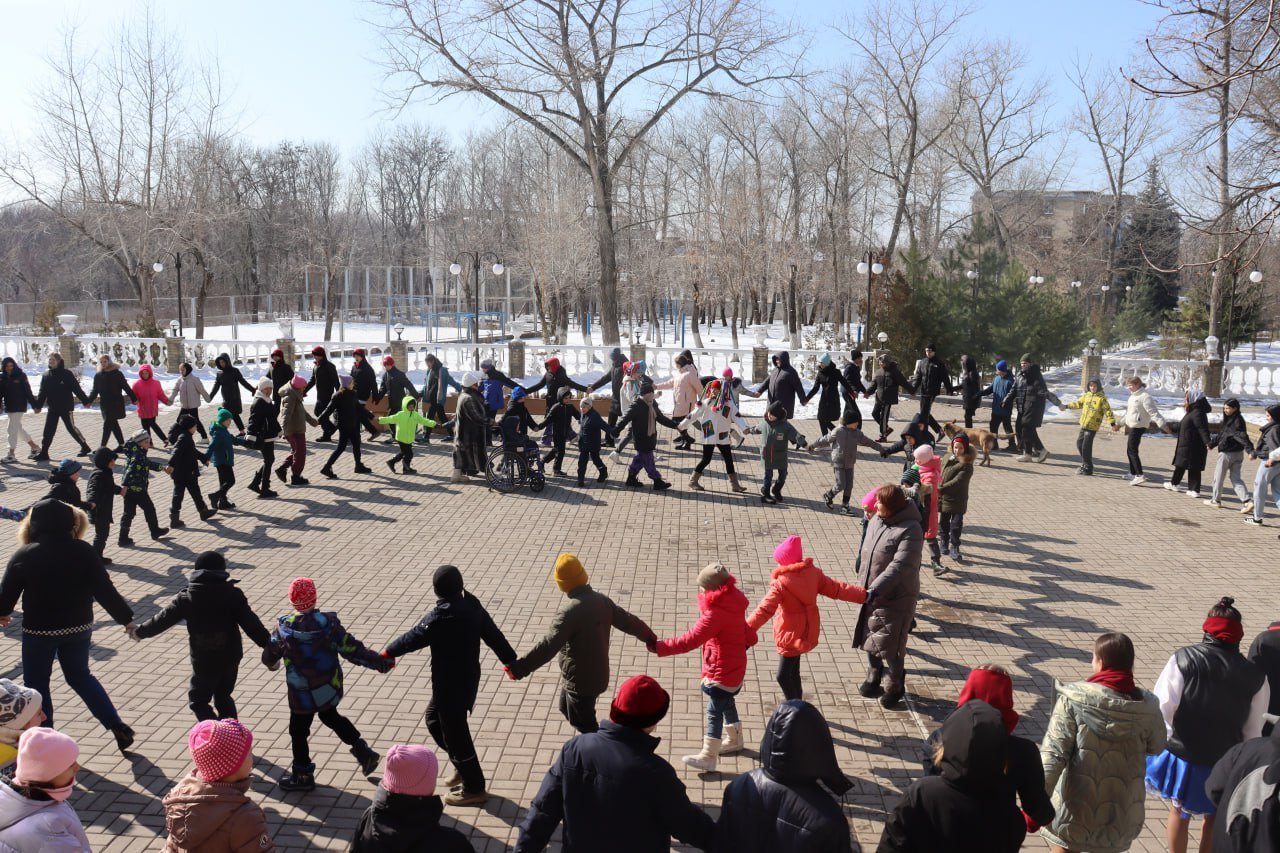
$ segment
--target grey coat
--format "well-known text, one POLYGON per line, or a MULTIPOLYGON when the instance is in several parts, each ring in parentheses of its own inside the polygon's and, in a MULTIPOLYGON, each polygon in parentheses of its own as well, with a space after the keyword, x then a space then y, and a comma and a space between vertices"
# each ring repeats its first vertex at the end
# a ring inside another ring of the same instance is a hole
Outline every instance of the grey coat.
POLYGON ((860 553, 860 572, 858 584, 874 595, 874 600, 861 605, 852 646, 883 657, 904 655, 920 589, 920 570, 924 540, 918 511, 911 501, 899 512, 886 520, 875 515, 869 522, 860 553))
POLYGON ((812 445, 812 449, 816 450, 831 446, 831 461, 833 468, 854 468, 857 460, 856 450, 859 445, 869 447, 879 451, 883 450, 881 445, 867 437, 861 430, 843 425, 836 427, 812 445))

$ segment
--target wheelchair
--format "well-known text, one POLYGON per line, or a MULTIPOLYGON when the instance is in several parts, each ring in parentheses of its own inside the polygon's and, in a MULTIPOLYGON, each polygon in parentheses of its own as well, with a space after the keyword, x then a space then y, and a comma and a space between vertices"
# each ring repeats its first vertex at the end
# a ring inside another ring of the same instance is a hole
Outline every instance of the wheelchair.
POLYGON ((546 483, 541 455, 538 446, 530 441, 523 448, 515 449, 502 446, 495 447, 488 455, 485 472, 487 485, 489 489, 505 494, 527 485, 531 492, 538 493, 544 489, 546 483))

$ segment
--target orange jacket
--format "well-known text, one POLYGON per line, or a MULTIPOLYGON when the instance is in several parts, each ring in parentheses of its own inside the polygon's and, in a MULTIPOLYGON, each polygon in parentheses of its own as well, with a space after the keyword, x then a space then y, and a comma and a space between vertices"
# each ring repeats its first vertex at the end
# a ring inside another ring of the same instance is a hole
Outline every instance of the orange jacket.
POLYGON ((813 562, 813 558, 805 558, 803 562, 776 566, 773 571, 770 589, 747 621, 750 628, 757 629, 777 613, 774 625, 774 640, 778 653, 787 658, 806 653, 817 646, 820 635, 820 615, 817 603, 818 594, 839 600, 863 603, 866 599, 866 590, 858 586, 841 582, 828 577, 813 562))

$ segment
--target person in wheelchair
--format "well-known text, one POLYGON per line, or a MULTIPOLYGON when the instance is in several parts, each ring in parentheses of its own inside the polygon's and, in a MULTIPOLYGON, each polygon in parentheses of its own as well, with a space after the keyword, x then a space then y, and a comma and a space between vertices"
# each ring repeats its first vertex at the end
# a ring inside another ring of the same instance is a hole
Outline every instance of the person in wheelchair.
POLYGON ((541 458, 538 444, 530 436, 530 432, 539 428, 523 401, 527 394, 523 388, 518 387, 512 390, 507 409, 500 422, 504 452, 515 454, 523 454, 531 464, 536 460, 537 470, 541 470, 541 458))

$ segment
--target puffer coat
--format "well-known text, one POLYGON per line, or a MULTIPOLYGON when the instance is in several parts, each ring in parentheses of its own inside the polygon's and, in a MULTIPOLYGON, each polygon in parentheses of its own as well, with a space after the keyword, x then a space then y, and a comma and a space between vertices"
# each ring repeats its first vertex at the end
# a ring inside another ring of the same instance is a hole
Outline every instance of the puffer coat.
POLYGON ((805 558, 802 562, 777 566, 773 569, 770 589, 746 622, 753 629, 757 629, 777 613, 773 630, 777 653, 784 657, 794 657, 808 652, 817 646, 821 634, 820 613, 816 598, 821 595, 835 599, 860 603, 866 601, 866 590, 861 587, 841 582, 828 577, 814 563, 812 558, 805 558))
POLYGON ((1117 853, 1128 850, 1144 825, 1144 777, 1146 756, 1159 754, 1166 745, 1166 730, 1156 696, 1144 690, 1140 700, 1131 699, 1099 684, 1080 682, 1054 686, 1057 697, 1041 747, 1047 789, 1052 796, 1057 817, 1040 833, 1052 844, 1093 853, 1117 853))
POLYGON ((756 631, 746 625, 745 618, 748 601, 737 585, 736 580, 731 575, 728 581, 717 589, 700 591, 698 597, 699 618, 686 633, 675 639, 661 640, 656 644, 657 656, 662 657, 685 653, 699 647, 703 648, 701 674, 704 681, 730 689, 740 686, 745 678, 747 666, 747 649, 757 641, 756 631))
POLYGON ((894 656, 904 653, 920 590, 919 574, 923 550, 923 536, 919 513, 914 503, 909 501, 903 509, 888 519, 873 517, 869 523, 861 548, 859 585, 876 594, 873 602, 863 604, 856 624, 853 646, 880 656, 894 656))
POLYGON ((1207 415, 1211 408, 1208 399, 1201 397, 1189 406, 1178 427, 1177 440, 1173 461, 1174 466, 1192 471, 1203 471, 1206 466, 1208 448, 1212 440, 1208 428, 1207 415))
POLYGON ((941 481, 938 488, 940 512, 962 515, 966 513, 971 479, 973 474, 973 465, 977 454, 974 446, 968 446, 963 457, 956 457, 953 453, 946 456, 941 468, 941 481))

